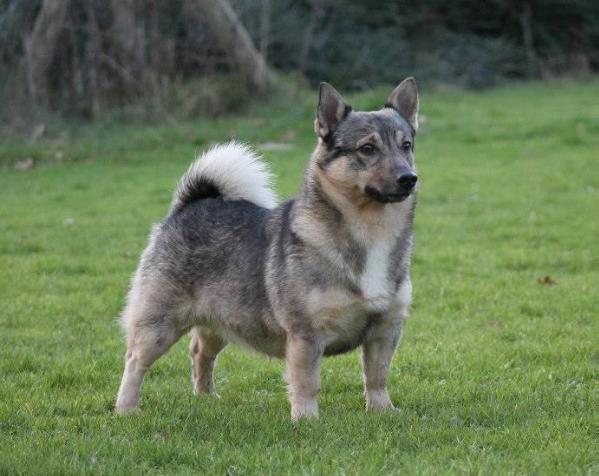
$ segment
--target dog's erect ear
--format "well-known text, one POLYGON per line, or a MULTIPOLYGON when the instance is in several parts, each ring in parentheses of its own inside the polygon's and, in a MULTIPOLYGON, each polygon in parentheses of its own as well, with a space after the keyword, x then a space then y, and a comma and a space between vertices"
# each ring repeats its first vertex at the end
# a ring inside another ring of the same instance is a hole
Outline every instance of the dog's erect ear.
POLYGON ((327 141, 335 131, 339 124, 351 111, 351 106, 347 105, 340 93, 335 88, 326 82, 320 83, 319 100, 315 125, 315 131, 323 140, 327 141))
POLYGON ((386 102, 385 107, 391 107, 397 111, 410 123, 414 130, 417 130, 418 126, 418 117, 419 101, 417 87, 415 79, 412 77, 408 77, 401 82, 392 92, 386 102))

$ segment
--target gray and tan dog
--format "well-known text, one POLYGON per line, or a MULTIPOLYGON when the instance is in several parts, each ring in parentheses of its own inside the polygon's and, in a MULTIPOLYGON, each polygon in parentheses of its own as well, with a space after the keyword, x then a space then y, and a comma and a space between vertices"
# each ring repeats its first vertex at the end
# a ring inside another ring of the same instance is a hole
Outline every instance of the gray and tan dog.
POLYGON ((195 393, 214 393, 213 369, 217 356, 230 340, 269 355, 286 358, 292 418, 318 417, 319 366, 323 356, 343 353, 362 345, 366 402, 368 410, 393 409, 387 389, 387 376, 411 298, 410 266, 417 177, 413 153, 418 111, 418 97, 415 79, 407 78, 393 91, 382 109, 374 112, 354 112, 332 86, 322 83, 315 125, 318 141, 307 168, 300 195, 278 206, 269 184, 270 176, 265 166, 249 148, 236 142, 214 147, 193 163, 178 185, 168 217, 154 227, 133 281, 122 322, 128 336, 125 368, 115 408, 121 414, 137 409, 143 377, 149 367, 185 333, 191 331, 191 355, 195 393))

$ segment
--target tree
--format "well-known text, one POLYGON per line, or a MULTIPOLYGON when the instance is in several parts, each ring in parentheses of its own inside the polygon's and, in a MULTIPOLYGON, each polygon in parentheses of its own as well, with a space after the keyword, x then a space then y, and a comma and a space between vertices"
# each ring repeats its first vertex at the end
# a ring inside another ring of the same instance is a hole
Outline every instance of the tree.
POLYGON ((263 57, 254 45, 247 31, 242 24, 227 0, 194 0, 195 4, 203 14, 207 25, 219 47, 227 54, 249 88, 258 93, 264 93, 273 80, 273 76, 267 66, 263 57))
MULTIPOLYGON (((126 89, 137 92, 140 86, 138 82, 141 75, 143 56, 143 46, 138 24, 136 20, 135 0, 111 0, 111 6, 114 19, 111 30, 111 36, 115 54, 113 61, 109 66, 119 75, 126 89)), ((108 61, 112 60, 109 56, 108 61)))
POLYGON ((47 98, 47 73, 53 61, 59 36, 62 31, 70 0, 43 0, 40 10, 36 18, 32 33, 25 41, 25 58, 27 81, 30 96, 36 100, 47 98))

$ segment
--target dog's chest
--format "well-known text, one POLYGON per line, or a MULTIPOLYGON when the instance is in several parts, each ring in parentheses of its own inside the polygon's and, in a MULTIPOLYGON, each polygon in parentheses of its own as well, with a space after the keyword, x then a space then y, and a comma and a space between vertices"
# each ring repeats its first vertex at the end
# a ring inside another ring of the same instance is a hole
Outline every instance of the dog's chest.
POLYGON ((375 311, 385 311, 392 303, 396 288, 396 278, 393 267, 395 262, 394 256, 396 251, 402 244, 400 238, 406 228, 410 226, 408 216, 410 209, 406 204, 387 205, 378 220, 369 227, 362 223, 351 225, 352 235, 357 242, 365 244, 365 257, 359 273, 355 278, 356 285, 360 290, 368 307, 375 311))
POLYGON ((371 310, 376 311, 380 311, 384 310, 389 306, 394 290, 394 283, 389 269, 393 250, 396 240, 382 239, 377 241, 368 249, 363 270, 358 279, 358 285, 361 291, 364 301, 365 306, 371 310))

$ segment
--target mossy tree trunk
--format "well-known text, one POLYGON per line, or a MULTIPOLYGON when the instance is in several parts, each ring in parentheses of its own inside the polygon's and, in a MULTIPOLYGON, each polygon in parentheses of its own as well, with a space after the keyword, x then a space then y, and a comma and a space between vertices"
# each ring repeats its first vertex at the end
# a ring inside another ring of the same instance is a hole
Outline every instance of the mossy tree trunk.
POLYGON ((267 66, 264 58, 254 45, 250 36, 227 0, 193 0, 203 16, 208 27, 218 45, 227 55, 249 88, 259 94, 265 93, 273 81, 273 75, 267 66))
POLYGON ((59 38, 62 31, 70 0, 43 0, 31 34, 25 43, 26 62, 25 60, 27 83, 30 97, 35 101, 45 101, 47 97, 47 74, 55 55, 59 38))

